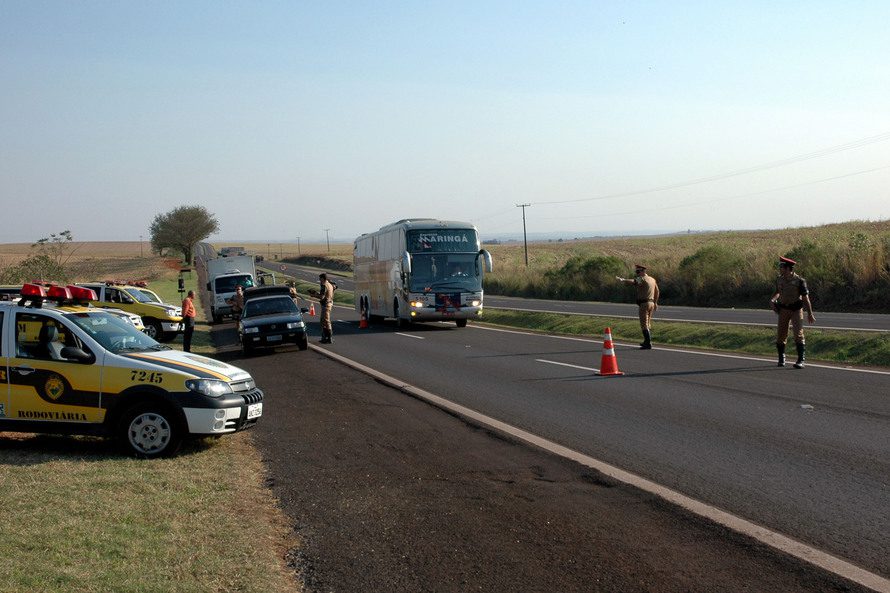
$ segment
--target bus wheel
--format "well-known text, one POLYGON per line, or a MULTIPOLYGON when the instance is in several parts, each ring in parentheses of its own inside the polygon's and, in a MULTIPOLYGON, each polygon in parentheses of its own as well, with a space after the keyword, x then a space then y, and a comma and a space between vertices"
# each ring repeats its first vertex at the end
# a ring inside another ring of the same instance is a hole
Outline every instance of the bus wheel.
POLYGON ((394 315, 396 322, 396 326, 397 330, 405 329, 407 326, 407 322, 400 317, 399 305, 396 300, 394 303, 394 315))
POLYGON ((463 328, 467 326, 467 319, 457 319, 455 320, 457 328, 463 328))

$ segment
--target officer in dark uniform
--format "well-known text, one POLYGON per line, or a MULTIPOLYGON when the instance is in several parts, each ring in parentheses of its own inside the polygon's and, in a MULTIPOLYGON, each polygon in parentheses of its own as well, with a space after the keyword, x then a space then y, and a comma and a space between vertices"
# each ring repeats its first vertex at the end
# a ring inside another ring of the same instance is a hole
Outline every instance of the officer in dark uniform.
POLYGON ((777 280, 776 289, 770 301, 771 306, 778 315, 778 323, 777 336, 778 366, 785 367, 785 349, 790 323, 792 328, 798 357, 793 366, 798 369, 803 368, 805 359, 805 344, 803 328, 803 309, 807 312, 809 323, 815 323, 815 319, 807 285, 805 279, 794 273, 793 268, 796 262, 786 257, 780 257, 779 266, 780 274, 777 280))

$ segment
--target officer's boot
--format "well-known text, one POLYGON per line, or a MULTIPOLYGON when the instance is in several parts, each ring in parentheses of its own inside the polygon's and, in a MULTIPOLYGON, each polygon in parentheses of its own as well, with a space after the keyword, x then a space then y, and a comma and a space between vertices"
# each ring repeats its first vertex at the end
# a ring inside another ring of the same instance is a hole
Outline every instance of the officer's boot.
POLYGON ((784 367, 786 363, 785 355, 785 351, 786 345, 783 343, 777 343, 776 345, 778 353, 778 367, 784 367))
POLYGON ((799 369, 804 368, 805 356, 805 343, 796 343, 797 354, 798 356, 797 361, 793 364, 794 368, 799 369))
POLYGON ((332 330, 328 330, 327 335, 327 343, 329 344, 333 343, 333 341, 332 330))
POLYGON ((328 332, 326 329, 322 329, 321 338, 319 342, 323 344, 328 343, 328 332))
POLYGON ((643 330, 644 342, 640 344, 640 349, 652 349, 651 342, 651 331, 647 329, 648 330, 643 330))

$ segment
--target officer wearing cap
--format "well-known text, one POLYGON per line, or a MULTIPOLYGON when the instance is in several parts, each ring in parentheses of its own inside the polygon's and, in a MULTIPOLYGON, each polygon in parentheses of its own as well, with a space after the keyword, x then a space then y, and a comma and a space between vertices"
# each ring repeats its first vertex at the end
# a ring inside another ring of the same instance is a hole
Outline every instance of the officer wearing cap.
POLYGON ((793 366, 798 369, 803 368, 805 359, 805 344, 803 328, 803 310, 806 309, 809 323, 815 323, 815 319, 807 285, 805 279, 794 273, 793 268, 796 262, 786 257, 779 257, 779 264, 780 275, 777 280, 776 289, 770 301, 771 306, 778 316, 777 342, 778 366, 785 367, 785 350, 790 322, 793 333, 798 357, 793 366))
POLYGON ((320 305, 320 321, 322 336, 320 342, 329 344, 333 342, 332 335, 331 313, 333 305, 333 297, 335 286, 327 278, 326 272, 319 275, 319 290, 308 290, 309 294, 314 297, 319 299, 320 305))
POLYGON ((636 302, 639 308, 639 318, 644 340, 640 345, 640 349, 651 349, 651 316, 658 309, 659 290, 656 280, 646 273, 646 266, 639 264, 635 264, 635 277, 628 279, 616 277, 618 281, 636 287, 636 302))

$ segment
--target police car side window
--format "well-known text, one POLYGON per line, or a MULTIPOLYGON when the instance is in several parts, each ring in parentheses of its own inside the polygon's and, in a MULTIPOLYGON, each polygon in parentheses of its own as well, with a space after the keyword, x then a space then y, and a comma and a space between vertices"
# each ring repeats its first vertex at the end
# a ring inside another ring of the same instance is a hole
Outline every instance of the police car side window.
POLYGON ((4 318, 4 312, 0 311, 0 356, 5 355, 4 348, 5 341, 4 336, 5 338, 4 326, 3 322, 4 318))

